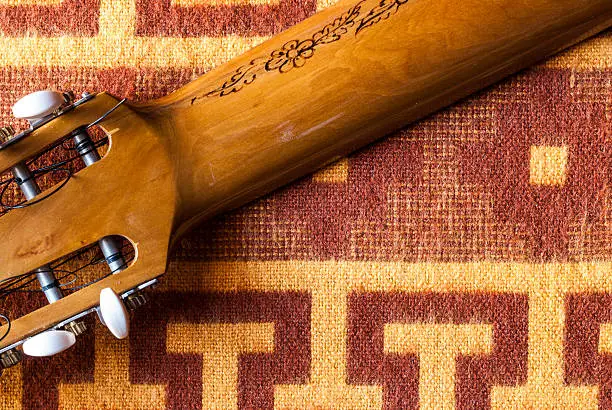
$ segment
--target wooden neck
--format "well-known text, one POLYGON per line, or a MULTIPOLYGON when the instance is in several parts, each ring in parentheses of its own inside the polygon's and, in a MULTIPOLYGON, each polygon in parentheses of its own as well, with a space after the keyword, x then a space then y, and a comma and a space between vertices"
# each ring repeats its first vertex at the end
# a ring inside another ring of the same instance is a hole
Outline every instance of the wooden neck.
MULTIPOLYGON (((365 0, 355 3, 341 3, 309 19, 164 98, 143 105, 121 105, 102 125, 112 135, 109 150, 101 161, 78 172, 60 191, 34 206, 13 210, 0 218, 0 231, 5 236, 0 252, 0 279, 13 278, 56 260, 110 235, 123 235, 134 244, 136 256, 130 267, 11 322, 11 331, 0 343, 3 348, 99 305, 100 290, 111 286, 119 295, 160 275, 166 269, 168 245, 199 220, 243 204, 460 98, 612 24, 612 1, 604 0, 365 0)), ((99 94, 91 101, 58 118, 2 152, 0 164, 6 171, 76 128, 94 121, 118 103, 111 95, 99 94)))
POLYGON ((310 172, 378 138, 495 82, 607 27, 612 24, 612 2, 608 0, 462 0, 366 0, 340 2, 160 100, 134 107, 166 137, 170 153, 176 165, 180 199, 175 238, 199 220, 240 205, 310 172))

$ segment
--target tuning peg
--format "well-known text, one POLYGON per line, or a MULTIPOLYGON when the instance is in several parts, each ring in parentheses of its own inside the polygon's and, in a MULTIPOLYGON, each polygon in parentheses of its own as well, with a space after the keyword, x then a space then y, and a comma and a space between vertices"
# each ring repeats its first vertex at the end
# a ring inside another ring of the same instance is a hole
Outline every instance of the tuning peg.
POLYGON ((100 311, 103 322, 114 336, 119 339, 123 339, 127 337, 129 332, 129 317, 125 306, 121 298, 110 288, 104 288, 100 293, 100 311))
MULTIPOLYGON (((123 299, 123 303, 128 311, 132 311, 136 310, 144 305, 148 302, 148 298, 144 293, 140 291, 135 292, 130 294, 123 299)), ((100 306, 95 309, 99 320, 102 325, 107 326, 102 315, 100 306)))
POLYGON ((14 104, 12 108, 13 114, 16 118, 22 118, 31 121, 35 121, 45 117, 53 113, 65 103, 65 98, 63 94, 58 92, 48 90, 44 90, 29 94, 23 97, 14 104))
POLYGON ((75 344, 76 338, 74 334, 65 330, 49 330, 32 337, 23 343, 23 351, 26 355, 40 357, 51 356, 61 352, 69 348, 75 344))

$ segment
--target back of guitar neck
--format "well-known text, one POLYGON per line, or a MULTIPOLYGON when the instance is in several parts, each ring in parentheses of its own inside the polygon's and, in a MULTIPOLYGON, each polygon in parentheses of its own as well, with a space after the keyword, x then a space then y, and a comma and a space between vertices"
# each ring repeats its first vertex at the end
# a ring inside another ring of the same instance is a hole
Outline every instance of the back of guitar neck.
POLYGON ((176 219, 176 231, 178 235, 197 221, 237 206, 310 172, 384 135, 437 110, 610 26, 612 22, 612 2, 607 0, 361 0, 357 2, 343 1, 278 35, 245 54, 217 68, 166 97, 134 108, 158 130, 176 167, 180 193, 179 214, 176 219))

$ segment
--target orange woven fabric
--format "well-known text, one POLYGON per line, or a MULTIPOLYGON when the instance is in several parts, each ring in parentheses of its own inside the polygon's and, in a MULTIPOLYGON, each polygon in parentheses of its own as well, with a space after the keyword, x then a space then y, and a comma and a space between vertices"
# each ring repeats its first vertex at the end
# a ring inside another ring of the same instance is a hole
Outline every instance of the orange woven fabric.
MULTIPOLYGON (((375 409, 598 408, 612 410, 612 32, 608 32, 433 116, 257 202, 205 224, 184 238, 174 253, 161 286, 151 293, 151 303, 135 313, 130 339, 119 342, 91 318, 90 328, 73 349, 50 359, 26 359, 23 364, 5 372, 0 382, 0 407, 8 409, 232 409, 312 408, 375 409)), ((21 95, 40 89, 103 91, 141 101, 167 93, 329 4, 321 0, 0 0, 0 115, 3 123, 12 123, 9 106, 21 95)))

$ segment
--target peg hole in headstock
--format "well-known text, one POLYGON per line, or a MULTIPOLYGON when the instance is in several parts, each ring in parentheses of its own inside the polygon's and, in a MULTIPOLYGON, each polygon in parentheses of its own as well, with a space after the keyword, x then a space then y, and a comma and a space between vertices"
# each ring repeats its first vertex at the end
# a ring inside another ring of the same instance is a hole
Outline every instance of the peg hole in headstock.
MULTIPOLYGON (((122 236, 113 235, 102 238, 97 242, 88 245, 70 254, 49 263, 44 267, 54 275, 57 285, 64 297, 69 295, 97 282, 111 275, 128 268, 135 259, 136 248, 130 240, 122 236)), ((6 321, 10 321, 41 308, 48 302, 37 278, 37 270, 0 281, 0 325, 4 325, 6 321)), ((0 334, 0 341, 9 333, 5 334, 0 334)))
POLYGON ((0 175, 0 216, 14 209, 27 207, 42 201, 57 192, 77 173, 87 166, 91 165, 105 156, 109 147, 109 135, 103 131, 101 127, 96 125, 89 128, 83 127, 77 129, 37 155, 6 171, 0 175), (28 185, 30 190, 28 195, 28 185))

